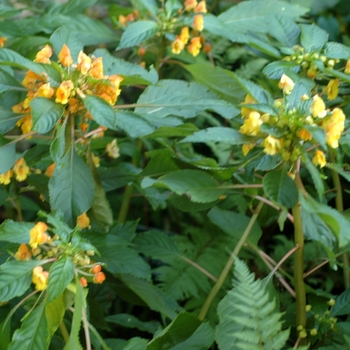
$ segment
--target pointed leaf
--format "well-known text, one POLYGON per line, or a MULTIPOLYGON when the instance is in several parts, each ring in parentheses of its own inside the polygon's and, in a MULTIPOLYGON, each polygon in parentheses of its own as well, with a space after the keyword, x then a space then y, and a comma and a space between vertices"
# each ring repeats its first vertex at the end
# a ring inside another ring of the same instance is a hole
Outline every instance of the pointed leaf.
POLYGON ((25 91, 28 90, 22 86, 18 81, 9 74, 3 70, 1 68, 0 70, 0 93, 2 93, 9 90, 21 91, 25 91))
POLYGON ((1 158, 0 167, 0 174, 6 173, 8 171, 12 168, 15 162, 16 158, 16 147, 15 149, 16 144, 14 143, 9 143, 1 134, 0 136, 0 160, 1 158))
POLYGON ((350 312, 350 289, 348 289, 343 292, 336 298, 336 302, 334 306, 332 308, 329 316, 331 317, 335 317, 349 314, 350 312))
POLYGON ((66 305, 65 301, 64 294, 61 294, 60 296, 51 302, 47 304, 45 310, 47 322, 48 323, 47 327, 49 334, 51 338, 62 322, 66 311, 66 305))
POLYGON ((0 241, 4 241, 21 244, 22 243, 29 243, 30 236, 29 232, 34 226, 34 224, 25 222, 16 222, 10 219, 6 219, 0 226, 0 241))
POLYGON ((14 113, 10 110, 4 107, 0 106, 0 133, 4 134, 14 128, 18 120, 20 120, 23 116, 24 115, 14 113))
POLYGON ((327 57, 337 59, 349 59, 350 55, 350 49, 349 47, 337 42, 328 42, 325 46, 324 53, 327 57))
POLYGON ((299 26, 301 26, 301 32, 300 43, 303 48, 307 51, 305 52, 310 52, 314 51, 321 50, 328 40, 328 33, 324 30, 314 24, 309 25, 305 24, 299 26))

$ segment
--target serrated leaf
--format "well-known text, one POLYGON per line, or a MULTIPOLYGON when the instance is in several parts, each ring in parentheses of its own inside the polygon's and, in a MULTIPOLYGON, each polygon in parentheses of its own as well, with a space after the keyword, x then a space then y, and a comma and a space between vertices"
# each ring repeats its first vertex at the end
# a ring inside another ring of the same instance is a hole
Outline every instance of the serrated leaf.
POLYGON ((18 81, 9 74, 3 70, 1 68, 0 70, 0 93, 2 93, 9 90, 24 91, 28 90, 22 86, 18 81))
POLYGON ((288 70, 290 69, 296 73, 300 70, 299 64, 298 66, 295 61, 274 61, 276 62, 269 63, 263 70, 263 72, 268 78, 273 79, 280 79, 283 74, 288 70))
POLYGON ((324 30, 314 24, 309 25, 305 24, 300 25, 301 29, 300 44, 304 48, 306 52, 310 52, 314 51, 321 50, 328 40, 328 33, 324 30))
POLYGON ((283 45, 287 47, 292 47, 297 44, 300 34, 300 29, 294 20, 285 16, 282 14, 276 14, 272 13, 269 15, 267 15, 267 20, 270 28, 269 33, 275 38, 283 45))
POLYGON ((155 130, 155 127, 151 125, 148 121, 143 118, 135 113, 127 111, 116 110, 115 113, 116 120, 115 125, 122 130, 124 130, 130 137, 135 138, 141 137, 147 135, 151 133, 155 130), (134 126, 137 125, 137 127, 134 126))
POLYGON ((0 167, 0 174, 6 173, 8 171, 12 168, 15 162, 16 158, 16 147, 15 149, 16 144, 10 142, 1 135, 0 136, 0 160, 1 158, 0 167))
POLYGON ((51 338, 61 323, 62 323, 66 309, 66 305, 65 301, 64 296, 62 293, 60 296, 51 302, 47 304, 45 310, 47 322, 48 323, 47 327, 49 334, 51 338))
POLYGON ((54 173, 49 182, 50 203, 52 210, 60 210, 71 227, 75 226, 75 222, 77 217, 88 210, 91 206, 94 196, 93 179, 89 169, 80 157, 76 153, 72 147, 62 159, 60 164, 55 169, 54 173))
POLYGON ((136 337, 137 338, 133 338, 126 342, 125 346, 121 349, 124 350, 146 350, 146 348, 147 340, 145 339, 140 338, 136 337))
MULTIPOLYGON (((224 189, 220 188, 218 183, 211 176, 204 172, 197 170, 178 170, 180 171, 175 171, 166 175, 162 176, 153 182, 152 186, 165 187, 179 195, 186 194, 192 201, 201 203, 212 202, 216 200, 224 193, 224 189)), ((141 185, 144 187, 148 187, 146 178, 144 179, 141 185)))
POLYGON ((185 123, 185 124, 174 127, 164 126, 162 126, 150 134, 149 134, 144 138, 174 137, 182 137, 190 135, 197 131, 198 131, 198 127, 191 123, 185 123))
POLYGON ((67 256, 62 256, 59 260, 55 261, 50 268, 49 273, 48 287, 47 291, 48 297, 48 302, 52 301, 62 294, 68 285, 72 280, 74 276, 74 265, 70 258, 66 257, 67 256))
POLYGON ((198 142, 219 142, 223 144, 236 145, 240 145, 246 143, 248 143, 252 140, 238 131, 232 128, 222 127, 210 127, 205 129, 197 131, 181 140, 180 143, 189 142, 195 143, 198 142))
POLYGON ((287 174, 284 168, 277 170, 273 170, 265 174, 263 181, 263 188, 269 199, 287 208, 291 208, 297 203, 298 199, 298 191, 296 186, 294 182, 287 174))
POLYGON ((165 174, 170 173, 173 171, 179 170, 178 164, 177 166, 174 159, 174 158, 164 152, 160 153, 158 153, 150 159, 150 160, 143 170, 139 175, 140 177, 149 176, 160 176, 165 174))
POLYGON ((39 133, 46 133, 52 129, 58 121, 64 112, 64 106, 46 98, 37 97, 33 99, 30 103, 31 110, 33 123, 33 130, 39 133))
POLYGON ((25 243, 25 244, 29 243, 30 236, 29 232, 34 226, 34 224, 25 222, 16 222, 10 219, 6 219, 0 226, 0 241, 4 241, 21 244, 21 243, 25 243))
POLYGON ((12 111, 7 109, 4 107, 0 106, 0 133, 4 134, 14 128, 18 120, 19 120, 24 116, 12 112, 12 111))
POLYGON ((27 261, 17 261, 13 260, 7 262, 0 266, 0 273, 1 277, 0 282, 0 302, 8 301, 15 297, 20 296, 28 289, 31 283, 32 277, 32 271, 34 267, 38 266, 41 262, 37 260, 35 261, 31 260, 27 261))
POLYGON ((344 315, 347 315, 350 311, 350 289, 348 289, 343 292, 336 298, 336 302, 334 306, 332 308, 330 312, 330 317, 336 317, 344 315))
POLYGON ((35 350, 40 349, 44 350, 48 349, 49 344, 46 315, 45 314, 45 302, 43 302, 33 310, 31 313, 23 322, 20 328, 14 332, 13 339, 8 348, 8 350, 35 350))
POLYGON ((122 35, 121 40, 117 49, 118 50, 126 48, 135 46, 148 39, 154 36, 159 30, 159 26, 157 22, 148 20, 141 20, 128 25, 122 35))
POLYGON ((327 57, 337 59, 349 59, 350 57, 350 49, 349 47, 337 42, 329 42, 325 44, 324 53, 327 57))

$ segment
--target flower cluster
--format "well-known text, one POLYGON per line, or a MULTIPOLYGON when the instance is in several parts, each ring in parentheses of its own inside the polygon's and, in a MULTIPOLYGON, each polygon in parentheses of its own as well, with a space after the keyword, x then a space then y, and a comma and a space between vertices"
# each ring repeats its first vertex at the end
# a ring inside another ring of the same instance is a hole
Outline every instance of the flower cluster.
POLYGON ((241 113, 244 120, 239 132, 243 134, 254 137, 253 142, 243 145, 242 149, 244 156, 260 142, 265 153, 272 156, 278 154, 282 157, 284 161, 290 161, 294 162, 301 155, 301 148, 304 143, 308 142, 312 147, 314 154, 312 161, 315 165, 322 167, 326 166, 326 156, 324 152, 318 148, 319 143, 312 134, 313 130, 324 130, 325 142, 330 148, 339 148, 339 139, 344 129, 345 116, 341 108, 327 109, 322 97, 316 94, 312 97, 305 94, 300 97, 300 107, 289 108, 288 103, 288 96, 292 91, 295 85, 293 81, 287 76, 283 75, 277 86, 284 91, 284 98, 275 100, 274 108, 277 112, 273 115, 259 111, 254 109, 255 99, 248 94, 243 104, 241 113))
POLYGON ((30 170, 25 161, 24 158, 17 159, 12 169, 9 170, 5 173, 0 174, 0 184, 6 185, 10 184, 13 175, 15 175, 15 179, 19 182, 20 182, 24 181, 27 177, 30 171, 30 170))
MULTIPOLYGON (((89 281, 100 284, 105 280, 105 276, 102 270, 102 265, 92 261, 90 257, 94 255, 94 252, 89 250, 85 251, 74 247, 69 243, 65 243, 60 240, 58 236, 52 236, 47 232, 49 228, 45 222, 39 222, 29 231, 29 243, 20 245, 13 257, 17 260, 27 261, 32 259, 39 260, 46 260, 53 261, 58 259, 63 255, 70 258, 74 264, 76 273, 81 276, 81 280, 86 280, 85 287, 89 281)), ((37 291, 43 291, 47 289, 49 277, 49 272, 44 270, 43 266, 37 266, 33 269, 32 276, 32 281, 37 291)), ((77 228, 82 229, 89 226, 90 220, 84 212, 77 220, 77 228)))

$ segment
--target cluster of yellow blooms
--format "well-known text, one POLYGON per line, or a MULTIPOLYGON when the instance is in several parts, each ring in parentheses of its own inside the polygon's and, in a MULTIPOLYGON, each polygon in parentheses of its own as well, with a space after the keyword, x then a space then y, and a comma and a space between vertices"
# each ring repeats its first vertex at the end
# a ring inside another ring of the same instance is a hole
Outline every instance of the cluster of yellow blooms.
MULTIPOLYGON (((184 5, 184 11, 188 12, 192 11, 197 14, 194 17, 192 27, 194 28, 190 36, 189 27, 183 27, 180 34, 176 38, 171 45, 172 52, 175 54, 180 54, 184 49, 187 44, 187 51, 195 57, 199 54, 205 40, 203 36, 199 34, 204 30, 204 21, 202 13, 207 13, 206 5, 206 1, 200 1, 198 4, 196 0, 185 0, 184 5), (191 35, 192 36, 191 41, 190 39, 191 35)), ((206 52, 210 52, 210 48, 206 44, 205 49, 206 52)))
POLYGON ((13 169, 11 169, 5 173, 0 174, 0 184, 6 185, 10 184, 11 180, 14 174, 17 181, 20 182, 24 181, 27 177, 30 171, 30 170, 25 161, 24 158, 19 158, 15 163, 13 167, 13 169))
MULTIPOLYGON (((250 108, 243 107, 241 113, 244 120, 243 124, 240 129, 241 133, 263 139, 261 143, 266 154, 271 155, 280 154, 285 161, 289 160, 293 162, 300 156, 300 145, 305 142, 317 143, 308 129, 308 126, 322 128, 325 133, 325 138, 326 144, 332 148, 339 148, 339 139, 344 129, 345 116, 341 108, 336 108, 330 110, 326 109, 325 101, 317 94, 312 97, 305 95, 301 96, 301 101, 310 101, 309 113, 299 113, 296 108, 287 111, 285 107, 286 103, 285 99, 276 99, 275 106, 279 112, 277 116, 272 116, 268 113, 263 114, 250 108), (261 125, 264 123, 272 127, 274 127, 285 130, 282 137, 276 137, 261 131, 261 125)), ((279 88, 283 90, 285 97, 290 94, 293 89, 295 84, 285 73, 281 78, 278 84, 279 88)), ((316 149, 311 162, 323 168, 326 164, 326 157, 323 151, 316 149)), ((325 90, 328 95, 328 99, 334 99, 338 91, 338 81, 331 81, 325 90)), ((255 147, 256 141, 242 146, 243 155, 246 155, 251 149, 255 147)), ((247 94, 244 104, 255 104, 256 100, 247 94)))
MULTIPOLYGON (((47 233, 48 227, 46 223, 42 222, 38 222, 29 232, 30 236, 29 244, 21 244, 14 256, 16 260, 29 261, 33 256, 36 260, 40 260, 48 258, 58 258, 63 254, 71 256, 77 270, 89 278, 95 283, 101 283, 105 280, 105 276, 99 263, 91 263, 90 255, 94 255, 94 252, 87 251, 83 252, 74 250, 71 245, 65 245, 61 243, 57 237, 52 237, 47 233)), ((34 284, 36 290, 42 291, 47 289, 49 276, 49 272, 44 270, 42 266, 37 266, 33 269, 32 276, 32 281, 34 284)), ((85 213, 77 219, 77 226, 81 229, 88 226, 90 221, 89 220, 85 213)), ((85 287, 88 283, 86 278, 82 277, 79 282, 85 287)))

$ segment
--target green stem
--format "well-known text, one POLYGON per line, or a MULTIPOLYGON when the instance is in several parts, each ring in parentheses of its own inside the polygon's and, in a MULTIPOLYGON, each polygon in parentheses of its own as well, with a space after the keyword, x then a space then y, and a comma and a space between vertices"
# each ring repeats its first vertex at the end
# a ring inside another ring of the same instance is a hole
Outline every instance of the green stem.
POLYGON ((65 321, 62 321, 59 326, 59 328, 60 330, 65 343, 67 343, 69 339, 69 334, 66 326, 64 322, 65 321))
MULTIPOLYGON (((343 198, 342 187, 339 175, 336 171, 332 170, 331 169, 331 174, 334 186, 336 190, 335 202, 336 208, 339 212, 343 212, 344 209, 343 204, 343 198)), ((350 288, 350 263, 349 254, 350 253, 346 252, 342 255, 343 265, 344 265, 343 272, 344 285, 346 289, 350 288)), ((336 159, 335 155, 334 150, 329 148, 329 154, 330 160, 332 163, 336 163, 336 159)))
POLYGON ((123 223, 126 221, 127 215, 128 212, 131 199, 131 197, 133 189, 133 185, 127 185, 124 192, 122 204, 120 209, 118 217, 118 221, 121 223, 123 223))
POLYGON ((199 320, 204 320, 210 307, 216 296, 219 291, 224 283, 231 269, 233 264, 241 249, 245 243, 256 221, 259 214, 264 203, 260 201, 245 230, 239 241, 235 247, 226 264, 219 277, 217 281, 208 295, 202 307, 198 316, 199 320))
POLYGON ((161 41, 160 48, 158 52, 157 59, 156 58, 155 68, 159 75, 160 67, 161 69, 161 64, 164 54, 166 46, 167 41, 164 35, 162 35, 161 41))

